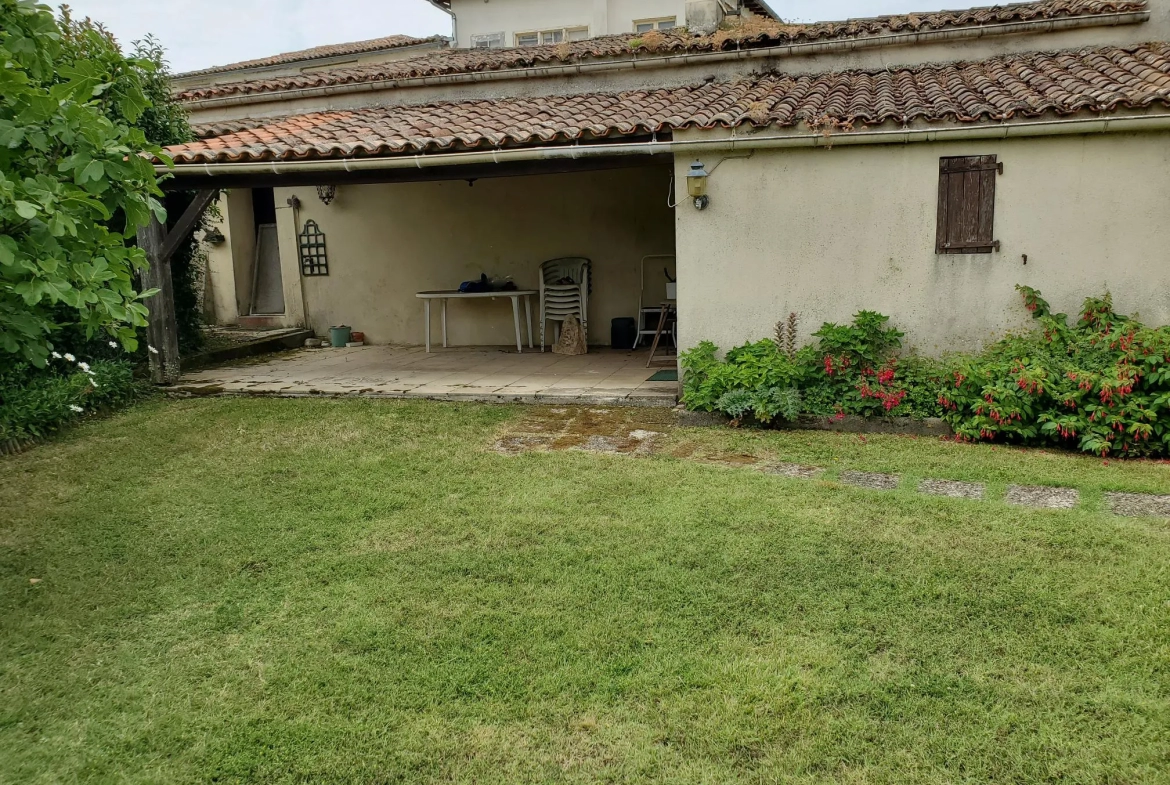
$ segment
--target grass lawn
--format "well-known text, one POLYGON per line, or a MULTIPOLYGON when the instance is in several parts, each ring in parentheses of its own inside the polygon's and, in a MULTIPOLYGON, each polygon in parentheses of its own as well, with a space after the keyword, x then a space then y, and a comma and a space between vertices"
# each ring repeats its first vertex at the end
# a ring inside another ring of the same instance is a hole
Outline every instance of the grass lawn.
POLYGON ((530 414, 524 408, 409 402, 219 399, 148 403, 115 418, 86 424, 22 456, 0 459, 0 783, 121 782, 1157 783, 1170 781, 1170 523, 1105 513, 1104 490, 1170 492, 1170 466, 897 438, 691 429, 672 432, 658 454, 643 458, 564 452, 499 455, 488 449, 502 429, 530 414), (1013 508, 997 499, 1008 482, 1072 485, 1082 490, 1083 506, 1063 512, 1013 508), (702 463, 696 458, 763 455, 831 467, 824 481, 792 480, 702 463), (988 482, 993 498, 983 502, 917 496, 916 476, 988 482), (842 468, 897 472, 907 477, 898 491, 866 492, 833 481, 842 468))

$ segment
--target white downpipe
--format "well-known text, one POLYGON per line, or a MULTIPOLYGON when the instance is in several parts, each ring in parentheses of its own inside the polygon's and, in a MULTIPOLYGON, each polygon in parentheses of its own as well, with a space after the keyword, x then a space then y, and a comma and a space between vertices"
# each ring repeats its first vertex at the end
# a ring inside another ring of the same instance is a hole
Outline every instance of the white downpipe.
POLYGON ((747 150, 949 141, 953 140, 1002 139, 1058 135, 1158 131, 1170 130, 1170 113, 1103 118, 1075 118, 955 128, 841 131, 830 133, 732 135, 717 139, 699 139, 546 147, 340 159, 235 163, 198 163, 154 166, 158 174, 173 174, 178 177, 199 176, 213 177, 246 174, 300 174, 320 172, 353 172, 531 161, 641 155, 682 154, 747 150))

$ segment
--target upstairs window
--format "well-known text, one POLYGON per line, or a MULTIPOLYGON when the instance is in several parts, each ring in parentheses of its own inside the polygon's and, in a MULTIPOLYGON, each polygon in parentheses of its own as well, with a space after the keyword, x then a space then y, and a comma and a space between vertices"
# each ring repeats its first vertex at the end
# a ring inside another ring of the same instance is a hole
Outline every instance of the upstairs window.
POLYGON ((574 41, 583 40, 589 37, 588 27, 572 27, 535 31, 530 31, 516 34, 515 39, 517 46, 553 45, 568 41, 574 41))
POLYGON ((999 243, 994 237, 994 216, 996 177, 1003 169, 995 155, 946 157, 940 159, 939 189, 937 223, 936 254, 974 254, 991 253, 999 249, 999 243))
POLYGON ((634 25, 635 33, 642 34, 657 30, 661 31, 672 29, 677 26, 677 17, 664 17, 653 19, 635 20, 634 25))
POLYGON ((503 48, 505 44, 505 36, 503 32, 495 32, 497 33, 480 34, 471 36, 471 44, 472 48, 503 48))

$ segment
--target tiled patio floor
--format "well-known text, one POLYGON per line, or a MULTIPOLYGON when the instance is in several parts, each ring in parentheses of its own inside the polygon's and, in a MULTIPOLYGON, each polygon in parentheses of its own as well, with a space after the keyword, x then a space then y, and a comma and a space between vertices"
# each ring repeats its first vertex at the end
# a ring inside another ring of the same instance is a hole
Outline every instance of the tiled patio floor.
POLYGON ((677 382, 648 382, 656 371, 675 367, 668 361, 646 369, 647 351, 629 352, 593 348, 588 355, 567 357, 537 350, 520 354, 500 348, 438 349, 427 355, 421 347, 370 346, 339 349, 302 349, 244 363, 204 369, 184 375, 174 390, 199 394, 258 394, 288 396, 327 395, 353 395, 509 402, 611 404, 672 407, 676 402, 677 382))

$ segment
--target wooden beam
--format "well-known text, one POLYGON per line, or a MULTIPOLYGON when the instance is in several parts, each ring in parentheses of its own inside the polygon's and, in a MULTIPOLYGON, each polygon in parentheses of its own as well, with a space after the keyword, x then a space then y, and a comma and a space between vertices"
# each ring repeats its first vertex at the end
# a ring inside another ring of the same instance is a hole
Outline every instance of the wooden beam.
POLYGON ((178 336, 171 271, 170 257, 163 254, 165 228, 152 214, 150 223, 137 231, 138 246, 146 252, 149 267, 141 274, 143 289, 158 288, 158 293, 144 301, 149 311, 147 333, 148 345, 156 351, 149 352, 152 380, 157 384, 171 384, 178 380, 180 369, 178 336))
POLYGON ((169 261, 179 247, 193 230, 207 208, 217 195, 218 189, 199 190, 191 203, 166 235, 160 250, 160 255, 162 259, 169 261))

